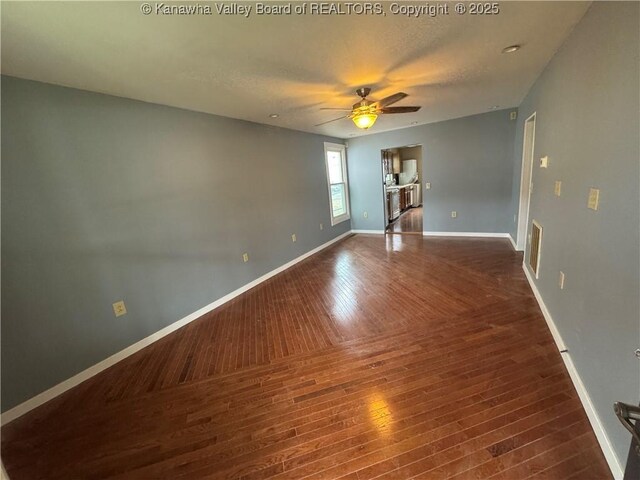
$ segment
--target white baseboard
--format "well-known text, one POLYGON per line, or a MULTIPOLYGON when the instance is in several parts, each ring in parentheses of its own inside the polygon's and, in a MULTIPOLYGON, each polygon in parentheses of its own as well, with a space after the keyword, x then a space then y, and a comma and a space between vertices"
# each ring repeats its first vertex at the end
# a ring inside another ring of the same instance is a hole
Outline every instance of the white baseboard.
POLYGON ((510 238, 510 235, 507 233, 499 233, 477 232, 445 232, 427 231, 423 231, 423 236, 444 237, 472 237, 495 238, 510 238))
POLYGON ((581 379, 579 374, 572 361, 571 357, 550 313, 547 308, 526 264, 523 264, 523 270, 540 308, 551 333, 558 348, 561 353, 562 358, 576 390, 608 464, 613 476, 617 480, 622 480, 624 476, 624 470, 614 451, 611 443, 600 419, 594 407, 587 390, 581 379))
POLYGON ((522 267, 529 284, 533 292, 545 320, 550 331, 560 352, 566 350, 566 346, 545 304, 529 270, 527 266, 523 263, 522 267))
POLYGON ((122 350, 81 372, 1 414, 0 419, 0 424, 4 425, 21 416, 83 382, 151 344, 215 309, 254 287, 316 253, 352 234, 352 232, 348 231, 277 268, 202 308, 173 323, 149 336, 122 350))
POLYGON ((517 251, 517 247, 516 243, 511 235, 509 233, 508 239, 509 237, 510 243, 511 243, 514 250, 517 251))
POLYGON ((385 233, 384 230, 351 230, 352 233, 357 234, 383 234, 385 233))
POLYGON ((580 376, 573 363, 569 352, 564 352, 561 355, 587 415, 613 476, 617 480, 622 480, 624 476, 624 470, 615 453, 612 445, 606 433, 599 417, 592 403, 587 390, 582 381, 580 376))

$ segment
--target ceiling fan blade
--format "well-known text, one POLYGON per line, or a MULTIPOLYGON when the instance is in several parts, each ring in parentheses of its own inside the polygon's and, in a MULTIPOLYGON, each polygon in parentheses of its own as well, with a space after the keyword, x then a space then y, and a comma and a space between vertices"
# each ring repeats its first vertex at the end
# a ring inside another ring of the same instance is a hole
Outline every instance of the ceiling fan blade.
POLYGON ((403 92, 398 92, 398 93, 391 95, 380 100, 374 103, 378 108, 382 108, 397 102, 407 97, 409 95, 403 92))
POLYGON ((388 107, 380 109, 380 112, 384 114, 391 114, 408 113, 415 112, 419 111, 421 107, 419 106, 399 106, 397 107, 388 107))
POLYGON ((319 126, 323 125, 339 120, 346 118, 347 118, 351 115, 347 115, 337 118, 325 122, 319 123, 321 124, 317 124, 314 126, 319 126))
POLYGON ((351 108, 347 108, 329 107, 322 107, 324 108, 320 108, 320 110, 326 110, 343 111, 352 111, 352 109, 351 108))

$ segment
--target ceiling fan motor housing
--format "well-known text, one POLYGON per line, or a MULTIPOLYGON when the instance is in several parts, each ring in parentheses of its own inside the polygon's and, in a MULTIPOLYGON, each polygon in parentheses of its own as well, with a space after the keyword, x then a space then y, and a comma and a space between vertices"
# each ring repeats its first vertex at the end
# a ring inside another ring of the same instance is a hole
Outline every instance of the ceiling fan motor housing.
POLYGON ((356 90, 357 95, 358 95, 364 99, 366 97, 370 94, 371 90, 369 87, 362 87, 356 90))
POLYGON ((361 98, 362 99, 354 104, 353 105, 353 109, 354 111, 361 108, 366 107, 367 107, 373 103, 365 98, 369 95, 369 94, 371 90, 369 87, 363 87, 358 89, 357 88, 356 92, 361 98))
POLYGON ((353 110, 359 109, 360 108, 367 107, 372 104, 374 103, 374 102, 364 99, 362 99, 362 100, 353 104, 353 110))

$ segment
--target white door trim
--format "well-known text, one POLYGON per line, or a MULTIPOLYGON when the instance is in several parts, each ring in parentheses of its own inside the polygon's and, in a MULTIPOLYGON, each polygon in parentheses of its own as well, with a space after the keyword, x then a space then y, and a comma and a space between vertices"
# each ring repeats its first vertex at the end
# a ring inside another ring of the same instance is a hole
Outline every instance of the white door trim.
POLYGON ((522 161, 519 202, 518 225, 516 245, 516 250, 525 251, 525 242, 527 231, 531 191, 532 177, 534 158, 536 116, 535 112, 524 121, 522 161), (533 122, 531 133, 531 137, 530 156, 527 156, 527 127, 529 122, 533 122))

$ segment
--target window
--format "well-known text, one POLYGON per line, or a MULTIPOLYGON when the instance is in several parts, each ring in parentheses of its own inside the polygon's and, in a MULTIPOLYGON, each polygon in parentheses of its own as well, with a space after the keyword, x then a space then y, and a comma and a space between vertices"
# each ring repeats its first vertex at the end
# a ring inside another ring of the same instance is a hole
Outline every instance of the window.
POLYGON ((325 158, 329 191, 330 208, 331 216, 331 224, 335 225, 350 218, 348 186, 347 182, 346 151, 345 146, 339 144, 325 143, 325 158))

